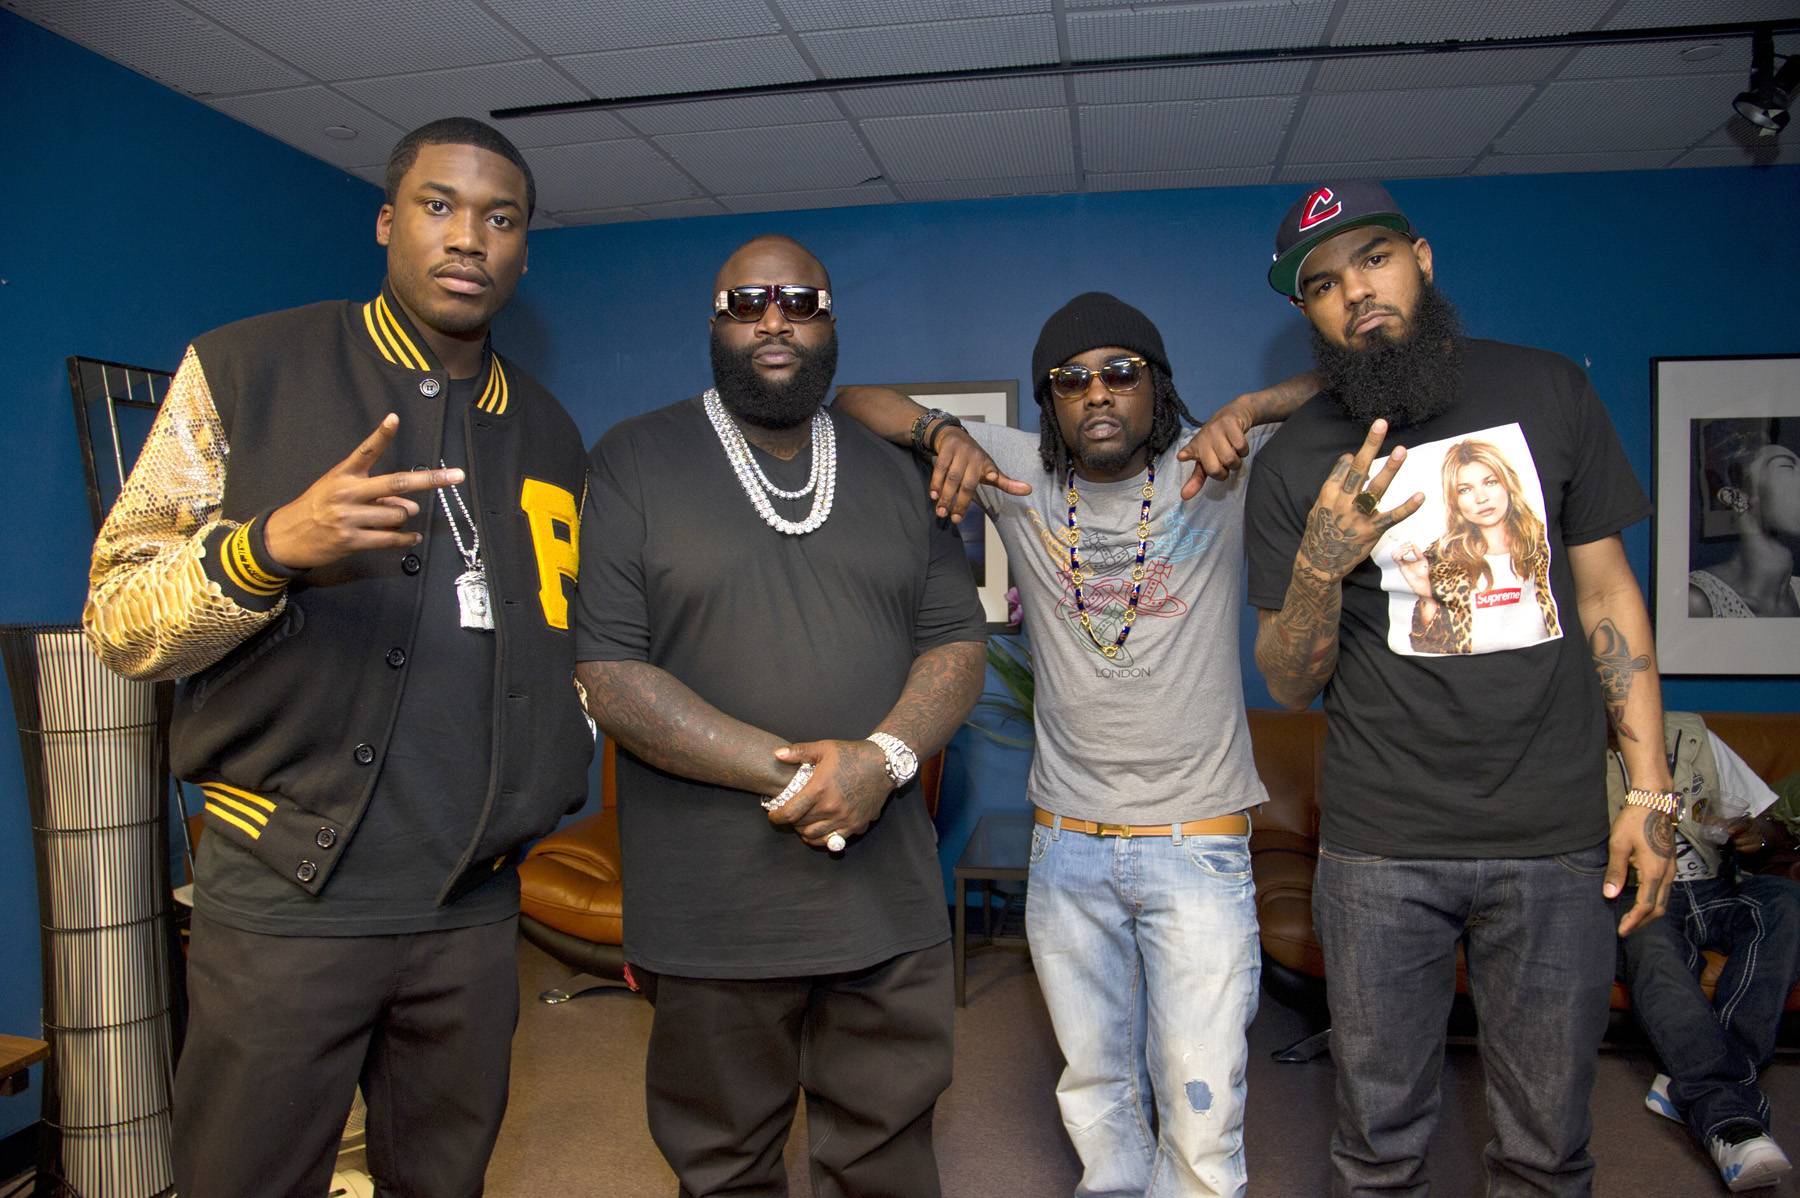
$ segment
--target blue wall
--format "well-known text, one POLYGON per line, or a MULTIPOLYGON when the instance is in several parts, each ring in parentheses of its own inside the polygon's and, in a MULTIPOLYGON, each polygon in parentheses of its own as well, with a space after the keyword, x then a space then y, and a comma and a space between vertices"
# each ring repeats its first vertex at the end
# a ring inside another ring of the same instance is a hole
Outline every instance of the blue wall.
MULTIPOLYGON (((707 383, 706 318, 714 269, 737 243, 762 230, 786 231, 813 246, 833 271, 842 309, 842 381, 1021 378, 1042 317, 1079 289, 1113 289, 1161 323, 1184 395, 1196 412, 1307 365, 1304 323, 1262 283, 1273 225, 1297 189, 1251 188, 895 206, 544 231, 533 235, 532 270, 499 330, 503 345, 557 390, 592 439, 617 419, 692 394, 707 383)), ((69 352, 171 367, 193 334, 247 313, 371 291, 382 265, 372 241, 375 189, 0 11, 0 142, 21 216, 0 252, 0 364, 12 392, 0 405, 0 442, 10 450, 0 489, 14 518, 0 523, 0 622, 70 620, 78 614, 91 535, 62 362, 69 352)), ((1781 168, 1398 182, 1392 190, 1435 244, 1439 280, 1476 334, 1548 346, 1587 364, 1642 478, 1649 481, 1649 356, 1800 351, 1800 246, 1791 221, 1800 168, 1781 168)), ((16 738, 0 733, 0 1031, 32 1032, 39 1001, 32 861, 16 738)), ((945 862, 953 861, 979 811, 1023 803, 1025 756, 962 734, 946 786, 945 862)), ((1669 680, 1665 693, 1676 708, 1800 710, 1800 680, 1669 680)), ((0 1136, 35 1118, 36 1090, 0 1102, 0 1136)), ((1639 576, 1647 575, 1648 527, 1625 537, 1639 576)), ((1248 614, 1243 642, 1248 701, 1270 702, 1248 659, 1248 614)))
MULTIPOLYGON (((0 623, 78 620, 92 535, 63 358, 71 353, 173 369, 188 338, 212 326, 271 308, 374 291, 384 264, 372 230, 380 198, 378 190, 5 12, 0 14, 0 161, 5 161, 12 217, 0 251, 0 379, 0 444, 6 447, 0 491, 8 517, 0 523, 0 623)), ((0 696, 0 1032, 38 1035, 41 1001, 34 871, 25 797, 9 697, 0 696)), ((39 1085, 0 1102, 0 1137, 37 1119, 39 1085)))

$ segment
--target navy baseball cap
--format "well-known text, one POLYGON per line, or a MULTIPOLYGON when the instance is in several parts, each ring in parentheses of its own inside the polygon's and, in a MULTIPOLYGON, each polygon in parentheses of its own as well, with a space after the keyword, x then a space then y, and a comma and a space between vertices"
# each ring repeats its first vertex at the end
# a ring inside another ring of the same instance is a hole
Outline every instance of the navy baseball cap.
POLYGON ((1271 286, 1284 295, 1299 298, 1298 281, 1305 258, 1322 242, 1346 229, 1377 224, 1413 237, 1411 224, 1382 184, 1371 181, 1350 181, 1313 188, 1289 209, 1278 230, 1273 263, 1267 276, 1271 286))

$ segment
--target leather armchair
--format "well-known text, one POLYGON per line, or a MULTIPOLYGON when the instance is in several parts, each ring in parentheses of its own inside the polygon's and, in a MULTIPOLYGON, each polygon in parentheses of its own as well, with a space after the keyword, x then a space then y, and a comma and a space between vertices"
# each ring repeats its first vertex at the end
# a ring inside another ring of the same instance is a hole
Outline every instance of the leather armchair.
MULTIPOLYGON (((1319 836, 1318 796, 1326 725, 1325 715, 1317 710, 1298 712, 1252 709, 1248 713, 1256 763, 1271 800, 1255 813, 1251 849, 1266 987, 1274 998, 1307 1014, 1317 1029, 1328 1025, 1324 988, 1324 962, 1312 919, 1311 899, 1319 836)), ((1800 770, 1800 714, 1714 712, 1701 714, 1707 725, 1761 777, 1770 783, 1800 770)), ((1276 1055, 1279 1060, 1307 1060, 1325 1048, 1322 1030, 1276 1055)), ((1725 959, 1709 951, 1701 983, 1710 997, 1725 959)), ((1629 1010, 1629 993, 1615 982, 1611 1003, 1615 1011, 1629 1010)), ((1785 1007, 1789 1013, 1800 1011, 1800 988, 1797 984, 1785 1007)), ((1468 994, 1466 970, 1459 954, 1458 992, 1468 994)))

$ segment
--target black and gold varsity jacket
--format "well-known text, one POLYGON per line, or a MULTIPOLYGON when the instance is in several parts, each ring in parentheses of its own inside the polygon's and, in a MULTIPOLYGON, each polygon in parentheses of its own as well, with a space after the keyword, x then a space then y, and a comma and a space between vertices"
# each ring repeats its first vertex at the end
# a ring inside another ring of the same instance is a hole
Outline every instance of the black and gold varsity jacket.
MULTIPOLYGON (((376 474, 437 464, 444 405, 433 401, 450 380, 386 287, 373 301, 322 303, 248 319, 205 334, 189 347, 133 470, 95 545, 83 626, 106 665, 136 679, 180 678, 171 741, 173 769, 204 792, 209 834, 225 834, 309 893, 321 894, 362 818, 386 751, 421 610, 426 542, 411 551, 367 551, 298 575, 280 568, 263 545, 265 518, 346 457, 392 411, 401 417, 397 434, 376 474)), ((492 750, 483 811, 457 870, 443 881, 440 904, 500 867, 511 849, 546 830, 584 799, 593 740, 575 687, 571 614, 587 462, 579 430, 555 397, 489 348, 468 417, 468 490, 491 590, 496 639, 492 728, 444 729, 445 736, 491 736, 492 750)))

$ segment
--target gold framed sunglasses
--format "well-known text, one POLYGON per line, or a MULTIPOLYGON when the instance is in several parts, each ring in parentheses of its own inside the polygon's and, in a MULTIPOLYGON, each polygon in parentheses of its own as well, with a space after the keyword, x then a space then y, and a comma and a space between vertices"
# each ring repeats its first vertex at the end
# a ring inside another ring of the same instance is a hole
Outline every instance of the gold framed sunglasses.
POLYGON ((1083 366, 1068 364, 1055 367, 1047 371, 1053 394, 1062 398, 1074 398, 1086 393, 1093 379, 1098 376, 1103 385, 1111 392, 1130 392, 1141 383, 1147 372, 1148 362, 1141 356, 1125 356, 1104 361, 1096 371, 1083 366))

